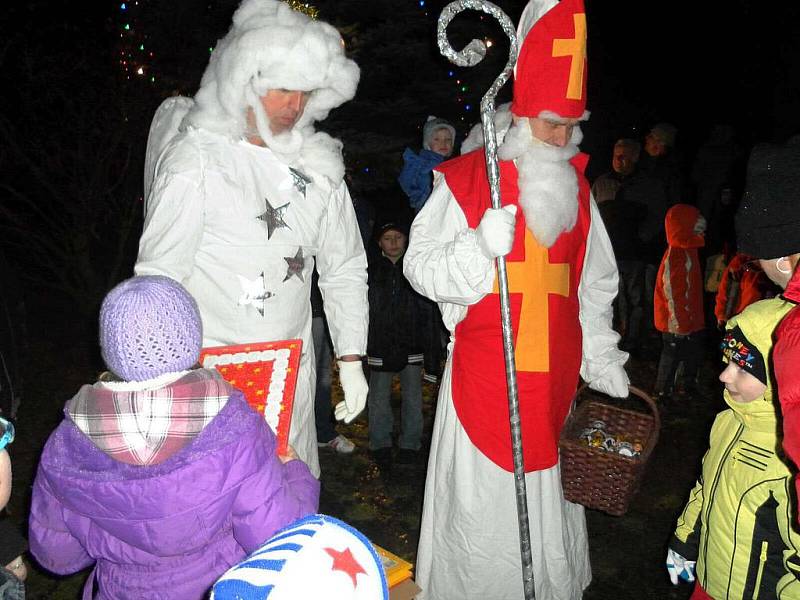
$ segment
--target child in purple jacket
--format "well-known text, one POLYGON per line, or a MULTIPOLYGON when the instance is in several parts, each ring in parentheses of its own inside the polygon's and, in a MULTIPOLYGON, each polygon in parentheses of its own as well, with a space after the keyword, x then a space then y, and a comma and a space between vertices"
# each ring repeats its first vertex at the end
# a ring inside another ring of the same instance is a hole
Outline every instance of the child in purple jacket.
POLYGON ((29 534, 31 552, 42 566, 58 574, 73 573, 95 564, 82 597, 115 600, 169 598, 187 600, 202 599, 217 578, 289 522, 318 510, 319 485, 304 463, 291 456, 276 456, 276 438, 260 415, 249 408, 241 394, 214 371, 196 367, 202 340, 200 315, 193 299, 179 283, 162 276, 132 277, 109 292, 100 310, 100 346, 108 369, 121 381, 103 381, 83 386, 65 408, 65 418, 44 447, 33 490, 29 534))

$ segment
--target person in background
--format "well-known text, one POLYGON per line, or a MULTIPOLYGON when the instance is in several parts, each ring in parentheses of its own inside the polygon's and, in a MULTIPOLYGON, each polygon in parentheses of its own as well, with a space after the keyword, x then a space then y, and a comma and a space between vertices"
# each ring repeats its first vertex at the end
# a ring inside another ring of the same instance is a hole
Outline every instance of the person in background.
POLYGON ((400 413, 401 417, 396 460, 400 464, 413 464, 417 462, 422 440, 423 423, 422 404, 422 387, 423 375, 429 381, 435 382, 438 374, 440 341, 438 333, 438 308, 430 301, 413 290, 403 273, 403 256, 407 248, 408 233, 406 224, 394 217, 385 217, 377 221, 373 237, 381 252, 369 264, 370 325, 368 343, 368 364, 370 371, 370 390, 368 402, 370 451, 382 471, 391 471, 394 417, 391 402, 392 382, 395 376, 399 376, 402 397, 400 413))
POLYGON ((432 188, 432 169, 453 154, 455 141, 455 128, 445 119, 429 116, 423 127, 423 146, 418 154, 413 152, 410 148, 406 148, 403 154, 404 165, 398 178, 398 182, 408 198, 409 204, 415 215, 422 208, 430 195, 432 188))
POLYGON ((773 286, 756 259, 745 254, 736 253, 724 269, 716 295, 714 313, 718 327, 723 328, 728 319, 732 316, 740 313, 748 306, 753 303, 766 298, 771 291, 773 286))
POLYGON ((800 535, 792 526, 791 512, 794 508, 791 485, 792 473, 780 451, 779 426, 769 359, 775 326, 791 308, 790 303, 778 297, 754 303, 728 321, 722 343, 723 360, 728 364, 718 378, 724 385, 723 399, 729 408, 718 414, 711 429, 709 448, 703 459, 701 476, 690 493, 688 503, 679 517, 675 533, 669 545, 666 563, 673 585, 681 579, 688 581, 697 580, 692 600, 727 598, 733 600, 757 598, 800 598, 800 535))
POLYGON ((203 598, 217 577, 291 521, 317 511, 320 484, 290 446, 284 456, 276 453, 276 438, 263 417, 248 405, 241 391, 229 385, 215 369, 197 368, 203 336, 197 303, 179 283, 164 276, 140 276, 122 282, 108 293, 100 309, 99 334, 101 354, 109 370, 97 383, 84 385, 64 408, 65 417, 44 446, 33 487, 29 525, 30 552, 45 569, 64 576, 94 566, 84 588, 84 598, 90 597, 96 581, 99 591, 97 600, 118 600, 126 598, 170 598, 196 600, 203 598))
POLYGON ((668 245, 657 275, 654 302, 655 327, 662 333, 662 348, 655 385, 654 394, 661 402, 669 401, 674 391, 674 381, 679 364, 683 362, 683 384, 680 392, 689 396, 695 392, 697 373, 703 358, 703 342, 702 333, 705 327, 703 304, 703 282, 698 252, 704 243, 705 220, 697 208, 687 204, 677 204, 668 211, 665 223, 668 245))
MULTIPOLYGON (((0 600, 24 600, 25 596, 24 582, 27 577, 27 568, 22 556, 27 548, 27 544, 14 525, 4 515, 0 515, 0 600)), ((0 514, 4 510, 10 498, 12 487, 12 469, 7 447, 14 441, 15 431, 13 424, 9 421, 0 417, 0 514)))
MULTIPOLYGON (((792 304, 792 308, 777 327, 774 336, 773 365, 782 417, 783 449, 796 468, 800 463, 800 350, 800 277, 797 266, 800 261, 800 221, 797 204, 800 193, 800 178, 797 167, 800 162, 800 136, 795 136, 783 144, 760 144, 753 149, 748 163, 745 193, 736 215, 736 232, 741 251, 757 258, 762 269, 771 280, 784 290, 783 297, 792 304)), ((800 483, 795 474, 795 487, 800 492, 800 483)), ((800 521, 795 504, 793 515, 800 521)))
POLYGON ((639 159, 641 147, 639 143, 635 140, 624 138, 618 140, 614 146, 612 156, 612 170, 598 177, 593 184, 591 190, 596 202, 600 206, 606 201, 614 199, 627 178, 635 172, 637 163, 639 159))
POLYGON ((645 137, 644 146, 645 153, 640 162, 639 167, 643 172, 659 181, 663 188, 668 206, 672 206, 683 201, 686 195, 686 184, 683 166, 676 150, 677 127, 669 123, 662 122, 654 125, 645 137))
POLYGON ((615 144, 612 162, 612 171, 598 178, 592 187, 592 192, 597 202, 600 213, 612 244, 619 274, 619 292, 614 302, 616 326, 622 337, 620 347, 624 350, 633 353, 638 351, 641 344, 644 297, 644 277, 645 263, 643 259, 644 245, 640 237, 640 230, 648 216, 648 203, 652 198, 652 185, 648 186, 650 179, 636 170, 640 147, 635 140, 621 139, 615 144))

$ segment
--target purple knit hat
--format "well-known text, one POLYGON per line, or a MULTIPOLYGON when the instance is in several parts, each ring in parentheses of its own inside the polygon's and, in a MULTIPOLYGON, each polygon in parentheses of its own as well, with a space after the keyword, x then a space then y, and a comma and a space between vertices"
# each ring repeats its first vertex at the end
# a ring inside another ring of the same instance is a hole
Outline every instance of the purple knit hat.
POLYGON ((197 363, 202 344, 202 328, 200 315, 196 302, 183 286, 168 277, 155 275, 134 277, 122 282, 109 292, 101 305, 99 329, 101 352, 106 365, 116 375, 126 381, 141 381, 154 378, 162 374, 187 370, 197 363))

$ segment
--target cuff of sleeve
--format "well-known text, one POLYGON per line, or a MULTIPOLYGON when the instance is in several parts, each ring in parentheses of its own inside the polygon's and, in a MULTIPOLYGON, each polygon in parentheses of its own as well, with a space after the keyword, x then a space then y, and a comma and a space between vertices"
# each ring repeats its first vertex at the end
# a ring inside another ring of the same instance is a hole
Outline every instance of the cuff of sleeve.
POLYGON ((670 540, 669 544, 669 548, 680 555, 687 560, 696 561, 698 556, 698 548, 693 544, 681 541, 677 536, 673 535, 670 540))
POLYGON ((479 246, 475 230, 467 229, 460 232, 456 237, 450 250, 452 258, 462 273, 469 286, 476 291, 487 294, 492 292, 494 286, 495 274, 494 261, 485 257, 479 246))

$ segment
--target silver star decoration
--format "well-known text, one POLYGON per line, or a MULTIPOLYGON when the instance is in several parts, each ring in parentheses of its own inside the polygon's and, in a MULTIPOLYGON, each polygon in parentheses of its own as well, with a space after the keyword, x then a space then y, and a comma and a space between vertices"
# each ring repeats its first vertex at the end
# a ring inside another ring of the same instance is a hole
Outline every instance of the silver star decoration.
POLYGON ((303 272, 305 261, 302 247, 300 247, 294 257, 283 257, 286 262, 287 262, 288 266, 286 275, 283 281, 287 281, 293 276, 297 276, 300 280, 304 282, 304 277, 303 272))
POLYGON ((291 229, 288 224, 284 221, 284 214, 289 205, 289 203, 283 205, 277 208, 273 208, 267 199, 265 199, 266 208, 265 212, 257 216, 256 218, 266 223, 268 231, 268 239, 270 239, 275 231, 280 228, 286 228, 291 229))
POLYGON ((265 286, 264 274, 262 271, 261 275, 252 281, 237 274, 243 292, 238 301, 239 306, 254 306, 263 318, 265 309, 265 301, 274 295, 272 292, 266 291, 265 286))
POLYGON ((293 178, 294 185, 299 192, 303 194, 304 198, 306 195, 306 188, 308 184, 312 183, 312 179, 303 173, 296 169, 289 167, 290 172, 293 178))

